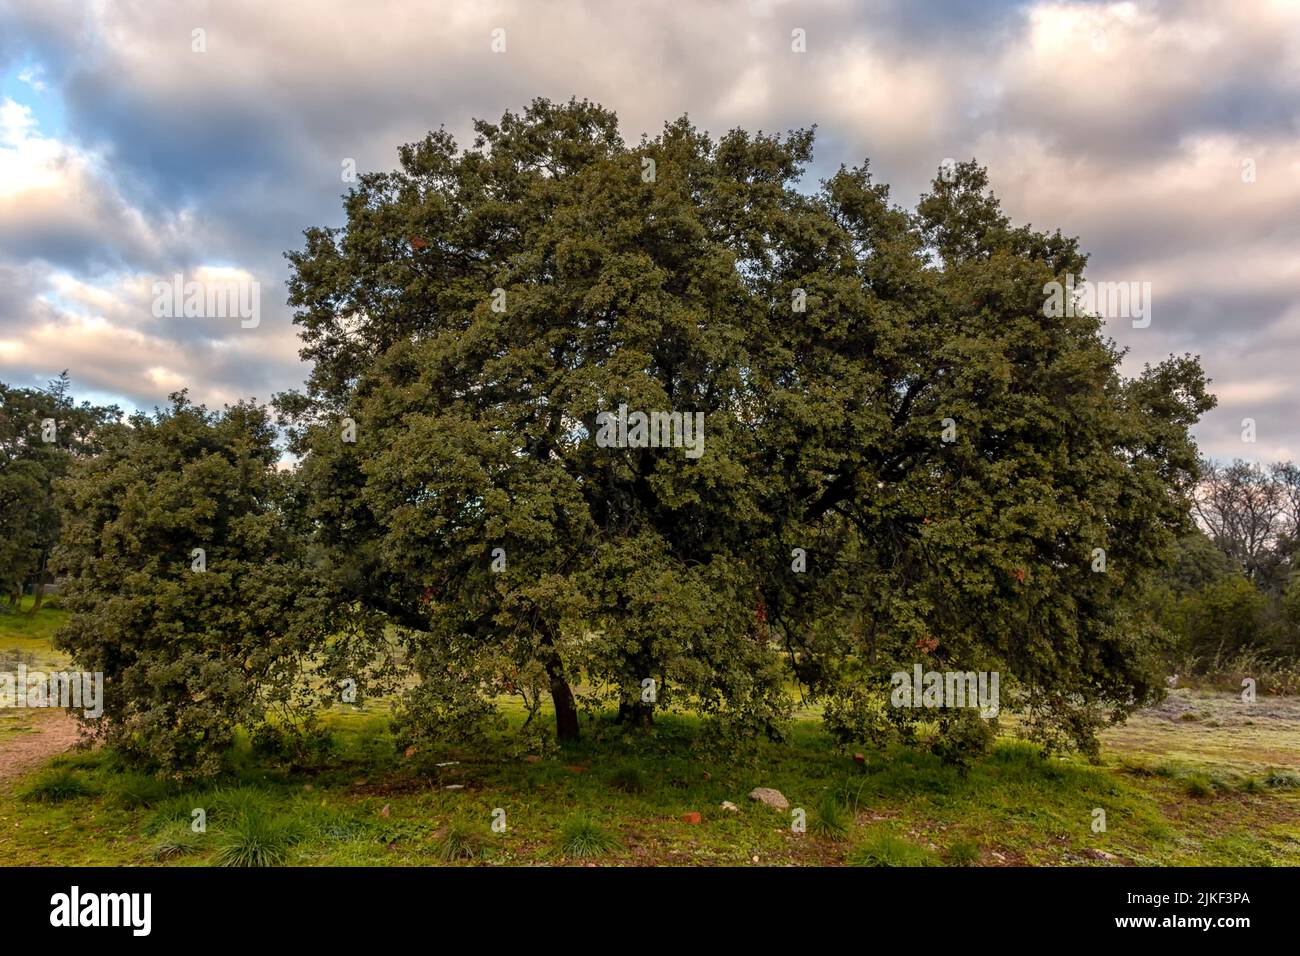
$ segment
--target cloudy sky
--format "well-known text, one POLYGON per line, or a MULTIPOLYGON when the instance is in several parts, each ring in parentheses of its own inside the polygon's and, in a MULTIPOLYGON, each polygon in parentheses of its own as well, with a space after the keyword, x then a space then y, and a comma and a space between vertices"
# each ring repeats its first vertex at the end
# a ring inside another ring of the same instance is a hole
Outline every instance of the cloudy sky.
POLYGON ((511 2, 80 0, 0 0, 0 381, 36 386, 68 367, 78 395, 150 409, 181 386, 209 404, 270 395, 303 380, 284 292, 285 250, 298 247, 304 227, 341 223, 342 163, 352 158, 360 170, 395 167, 397 147, 443 125, 466 144, 473 117, 493 119, 538 97, 587 97, 617 111, 629 141, 684 113, 715 135, 736 126, 773 131, 818 124, 817 160, 810 181, 866 158, 900 204, 911 205, 945 158, 980 160, 1012 219, 1081 236, 1093 280, 1152 283, 1151 325, 1116 318, 1107 332, 1130 351, 1130 369, 1173 352, 1200 353, 1221 404, 1196 431, 1205 451, 1225 458, 1300 458, 1300 0, 1155 0, 1137 3, 880 0, 515 0, 511 2), (255 278, 262 288, 260 323, 154 317, 153 282, 175 275, 255 278), (1256 420, 1256 443, 1242 441, 1242 419, 1256 420), (792 50, 794 30, 804 30, 806 52, 792 50), (504 30, 505 52, 493 51, 493 30, 504 30))

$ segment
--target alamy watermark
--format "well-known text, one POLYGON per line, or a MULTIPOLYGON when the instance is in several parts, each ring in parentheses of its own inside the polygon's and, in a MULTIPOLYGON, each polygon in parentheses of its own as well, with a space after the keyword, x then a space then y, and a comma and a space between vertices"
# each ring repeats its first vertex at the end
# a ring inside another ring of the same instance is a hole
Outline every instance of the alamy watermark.
POLYGON ((654 411, 649 413, 637 411, 629 413, 627 404, 620 404, 617 412, 600 412, 595 418, 599 429, 595 437, 597 447, 640 448, 683 448, 687 458, 698 459, 704 452, 704 413, 654 411))
POLYGON ((999 714, 999 672, 924 671, 920 663, 914 665, 912 673, 899 671, 892 674, 891 705, 895 707, 920 708, 979 708, 982 717, 991 718, 999 714))
POLYGON ((51 912, 49 918, 50 926, 58 928, 94 927, 129 927, 135 937, 149 936, 151 929, 152 894, 147 892, 99 893, 83 892, 74 884, 67 893, 57 893, 50 897, 51 912))
POLYGON ((1054 280, 1043 285, 1044 301, 1043 314, 1049 318, 1072 317, 1079 315, 1099 315, 1106 319, 1131 318, 1133 328, 1148 328, 1152 319, 1151 282, 1132 281, 1108 282, 1076 281, 1074 274, 1066 274, 1064 283, 1054 280))
POLYGON ((98 718, 103 714, 103 691, 104 677, 102 672, 53 672, 29 671, 25 664, 19 664, 16 672, 0 672, 0 708, 81 708, 85 717, 98 718))
POLYGON ((157 318, 238 318, 242 328, 256 328, 260 323, 260 285, 256 280, 245 277, 233 270, 203 270, 215 274, 186 281, 181 273, 174 274, 172 281, 160 280, 153 283, 152 315, 157 318))

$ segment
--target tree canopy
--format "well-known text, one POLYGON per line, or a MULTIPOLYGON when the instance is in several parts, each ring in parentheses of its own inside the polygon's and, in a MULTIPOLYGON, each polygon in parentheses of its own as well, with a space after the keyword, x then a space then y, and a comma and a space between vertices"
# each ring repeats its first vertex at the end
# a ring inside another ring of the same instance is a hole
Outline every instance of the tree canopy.
POLYGON ((214 414, 180 393, 167 409, 104 427, 98 434, 100 453, 78 462, 61 486, 65 524, 57 558, 67 584, 65 602, 73 617, 56 635, 56 646, 71 653, 81 667, 108 677, 103 717, 85 725, 124 755, 173 773, 214 772, 221 762, 238 726, 259 727, 273 708, 297 720, 311 692, 306 685, 310 660, 325 622, 313 605, 302 547, 305 536, 290 507, 291 478, 277 469, 276 431, 264 408, 244 402, 214 414))
POLYGON ((278 398, 297 453, 323 593, 339 613, 357 615, 353 637, 378 647, 394 624, 418 680, 405 694, 405 732, 412 738, 480 724, 495 693, 550 691, 562 738, 578 734, 577 704, 617 703, 621 720, 648 721, 656 706, 687 704, 715 717, 717 726, 779 734, 791 673, 848 736, 863 732, 867 704, 898 666, 922 660, 958 669, 1000 669, 1023 694, 1041 734, 1089 747, 1096 727, 1157 695, 1160 636, 1141 600, 1148 580, 1186 529, 1198 454, 1187 430, 1213 403, 1197 360, 1178 356, 1127 379, 1096 315, 1047 316, 1043 287, 1087 266, 1075 240, 1010 224, 973 161, 938 177, 913 211, 895 206, 864 162, 805 189, 814 133, 707 135, 683 118, 633 145, 622 141, 615 114, 589 102, 538 102, 495 123, 477 122, 475 143, 462 151, 444 130, 401 149, 399 170, 363 175, 345 199, 346 225, 311 229, 291 259, 290 299, 312 369, 306 390, 278 398), (601 447, 596 416, 619 409, 703 414, 704 454, 695 459, 674 447, 601 447))
POLYGON ((13 603, 30 581, 35 590, 34 613, 40 606, 48 560, 59 538, 60 524, 54 488, 73 458, 95 453, 97 430, 120 415, 118 408, 73 402, 66 370, 45 389, 20 388, 0 383, 0 529, 0 586, 13 603))
MULTIPOLYGON (((943 171, 913 210, 895 205, 864 162, 809 185, 814 132, 706 134, 684 117, 632 145, 622 141, 614 113, 588 102, 537 102, 489 124, 462 150, 444 130, 401 148, 399 169, 363 175, 344 199, 345 225, 309 229, 291 261, 290 298, 310 371, 305 390, 278 395, 274 404, 297 466, 281 468, 270 410, 245 402, 214 413, 178 394, 168 409, 96 430, 99 454, 75 462, 65 482, 61 554, 73 616, 59 643, 111 682, 102 734, 143 759, 180 772, 211 770, 238 725, 261 728, 279 707, 303 719, 315 703, 399 691, 398 744, 470 736, 492 727, 501 695, 521 696, 533 718, 549 696, 562 742, 606 709, 629 728, 652 723, 657 708, 692 708, 727 745, 762 734, 779 739, 796 691, 824 707, 826 725, 842 740, 916 739, 923 715, 886 706, 893 673, 926 670, 998 672, 1040 740, 1094 750, 1097 730, 1162 693, 1159 657, 1169 640, 1147 598, 1189 525, 1199 457, 1188 430, 1213 403, 1197 359, 1176 356, 1127 378, 1097 316, 1045 307, 1046 288, 1088 265, 1075 239, 1011 224, 974 161, 943 171)), ((931 744, 957 759, 988 741, 989 714, 944 711, 931 744)))

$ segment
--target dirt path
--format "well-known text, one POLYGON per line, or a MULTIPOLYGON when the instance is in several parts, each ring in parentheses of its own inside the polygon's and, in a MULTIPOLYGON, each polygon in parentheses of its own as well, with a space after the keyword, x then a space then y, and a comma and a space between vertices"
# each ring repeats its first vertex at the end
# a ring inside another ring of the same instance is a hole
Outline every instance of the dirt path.
POLYGON ((77 722, 62 711, 52 711, 41 715, 34 723, 31 730, 15 734, 0 740, 0 786, 8 782, 70 748, 78 739, 77 722))

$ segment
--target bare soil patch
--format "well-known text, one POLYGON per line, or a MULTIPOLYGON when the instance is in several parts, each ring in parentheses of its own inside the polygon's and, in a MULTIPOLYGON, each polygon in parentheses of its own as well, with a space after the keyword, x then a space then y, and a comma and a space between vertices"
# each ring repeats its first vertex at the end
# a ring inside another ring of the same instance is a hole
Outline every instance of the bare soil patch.
POLYGON ((31 726, 22 732, 0 738, 0 784, 6 783, 72 747, 78 740, 78 730, 76 721, 61 710, 43 712, 38 716, 33 715, 31 726))

